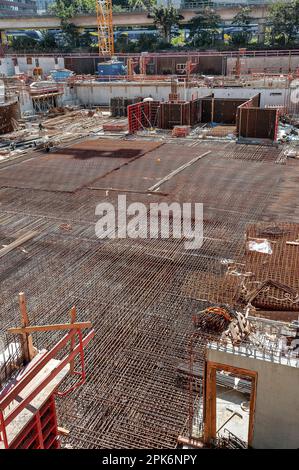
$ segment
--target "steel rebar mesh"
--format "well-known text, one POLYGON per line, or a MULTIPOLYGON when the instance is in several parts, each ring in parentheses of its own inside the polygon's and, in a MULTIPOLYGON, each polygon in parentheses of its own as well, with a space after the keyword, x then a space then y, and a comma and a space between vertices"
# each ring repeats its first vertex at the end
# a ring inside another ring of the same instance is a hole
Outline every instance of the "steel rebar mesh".
MULTIPOLYGON (((279 207, 285 207, 285 217, 293 217, 296 198, 296 182, 292 165, 275 165, 275 154, 271 163, 268 147, 255 149, 257 159, 240 147, 239 158, 233 143, 220 148, 218 144, 201 143, 185 148, 179 144, 167 144, 122 167, 111 174, 96 181, 97 188, 141 190, 141 193, 126 192, 128 203, 136 201, 144 202, 148 208, 151 201, 204 202, 204 244, 199 250, 185 250, 183 239, 130 239, 98 240, 95 235, 95 205, 101 201, 117 203, 118 191, 82 189, 71 194, 61 192, 5 188, 0 189, 1 205, 1 238, 7 243, 15 238, 16 234, 36 229, 40 232, 35 238, 9 253, 0 267, 2 313, 1 332, 20 322, 17 294, 23 290, 26 294, 30 322, 39 324, 69 321, 70 306, 76 305, 79 320, 91 320, 97 334, 86 352, 87 383, 68 397, 58 400, 59 420, 71 433, 63 442, 72 447, 134 448, 139 447, 175 447, 178 435, 185 429, 188 412, 188 391, 178 378, 178 365, 188 362, 188 340, 193 330, 192 315, 212 302, 237 303, 245 260, 245 235, 248 224, 279 217, 279 207), (213 150, 211 154, 162 184, 156 195, 146 193, 146 189, 180 166, 209 149, 213 150), (229 266, 234 266, 235 275, 230 272, 229 266)), ((62 333, 35 333, 33 342, 40 348, 53 346, 62 333)))

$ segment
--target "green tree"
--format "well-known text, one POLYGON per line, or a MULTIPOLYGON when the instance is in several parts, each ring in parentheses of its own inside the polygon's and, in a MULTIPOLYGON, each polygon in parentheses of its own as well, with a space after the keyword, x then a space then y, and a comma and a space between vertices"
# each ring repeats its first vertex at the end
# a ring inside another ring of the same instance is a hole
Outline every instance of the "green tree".
POLYGON ((134 49, 135 43, 129 39, 128 33, 124 32, 120 34, 119 34, 114 44, 115 50, 117 52, 134 52, 134 49))
POLYGON ((42 32, 42 36, 43 36, 41 40, 38 44, 38 49, 42 51, 50 51, 57 48, 56 40, 55 39, 54 35, 47 31, 43 31, 45 32, 42 32))
POLYGON ((30 37, 22 36, 18 36, 20 37, 14 37, 12 40, 12 48, 17 51, 23 51, 21 50, 27 51, 31 51, 36 50, 38 46, 36 40, 30 37))
POLYGON ((140 9, 145 10, 149 12, 151 12, 156 5, 157 5, 157 1, 155 0, 128 0, 128 5, 133 9, 140 9))
POLYGON ((67 22, 72 18, 73 18, 75 14, 75 9, 74 4, 75 3, 70 0, 56 0, 48 9, 61 19, 61 24, 65 22, 67 22))
POLYGON ((169 44, 173 35, 172 30, 174 26, 179 26, 180 22, 184 17, 180 15, 177 9, 173 6, 167 7, 160 6, 158 7, 154 7, 151 13, 148 14, 148 17, 153 19, 156 27, 161 30, 162 36, 164 40, 169 44))
POLYGON ((250 41, 251 37, 250 26, 251 21, 252 23, 252 19, 250 15, 251 11, 252 11, 250 7, 240 7, 240 8, 239 12, 235 15, 232 21, 232 24, 240 28, 242 28, 242 32, 235 33, 234 32, 232 36, 232 40, 236 45, 246 44, 250 41))
POLYGON ((92 13, 96 11, 96 4, 95 0, 76 0, 73 2, 75 5, 76 13, 92 13))
POLYGON ((221 21, 221 18, 214 10, 209 7, 204 7, 200 11, 196 13, 196 16, 192 18, 191 22, 190 35, 191 41, 194 46, 208 46, 214 44, 216 35, 219 34, 219 29, 221 21))
POLYGON ((94 12, 95 13, 95 0, 56 0, 50 8, 51 11, 60 18, 61 22, 61 27, 64 34, 65 42, 65 48, 70 49, 76 47, 80 45, 78 29, 70 20, 78 14, 94 12))
POLYGON ((271 32, 271 40, 272 44, 279 44, 285 46, 294 42, 298 32, 299 18, 299 0, 294 0, 288 3, 280 1, 275 3, 271 5, 269 18, 272 25, 271 32))
POLYGON ((84 13, 90 13, 95 12, 96 8, 95 0, 57 0, 48 8, 62 20, 68 20, 72 18, 77 14, 84 13))

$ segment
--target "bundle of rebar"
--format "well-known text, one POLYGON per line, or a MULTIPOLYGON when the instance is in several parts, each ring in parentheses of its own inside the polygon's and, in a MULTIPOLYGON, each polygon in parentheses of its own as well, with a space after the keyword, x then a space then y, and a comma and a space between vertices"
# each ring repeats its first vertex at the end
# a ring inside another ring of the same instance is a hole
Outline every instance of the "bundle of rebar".
POLYGON ((221 304, 215 306, 209 307, 199 312, 193 316, 193 322, 196 327, 203 331, 210 332, 216 332, 221 333, 226 330, 229 325, 237 315, 236 311, 227 305, 221 304))

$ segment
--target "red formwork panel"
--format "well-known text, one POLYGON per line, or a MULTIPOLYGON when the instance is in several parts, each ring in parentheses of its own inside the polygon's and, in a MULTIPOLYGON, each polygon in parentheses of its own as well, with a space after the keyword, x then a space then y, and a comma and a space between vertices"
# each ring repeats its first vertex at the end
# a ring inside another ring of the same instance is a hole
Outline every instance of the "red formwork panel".
POLYGON ((142 118, 142 108, 144 107, 144 103, 140 102, 132 105, 129 105, 127 109, 128 113, 129 133, 133 134, 143 127, 141 122, 142 118))
POLYGON ((127 111, 129 127, 129 133, 133 134, 140 130, 157 126, 158 124, 157 118, 157 114, 159 110, 160 102, 156 101, 146 101, 130 105, 127 107, 127 111))
POLYGON ((61 338, 51 350, 43 353, 39 352, 24 369, 14 384, 7 388, 0 396, 0 448, 9 449, 54 449, 59 447, 58 432, 54 394, 62 397, 67 395, 77 388, 85 383, 86 377, 84 358, 84 348, 94 336, 94 330, 91 330, 84 338, 80 329, 72 329, 61 338), (72 386, 62 392, 58 390, 59 385, 67 373, 66 366, 72 362, 78 354, 80 361, 80 370, 74 370, 73 374, 80 378, 72 386), (67 347, 68 354, 60 360, 53 358, 67 347), (78 335, 78 344, 72 345, 72 350, 70 351, 67 346, 78 335), (37 381, 37 377, 40 372, 45 370, 46 366, 50 367, 50 373, 41 374, 37 381))
POLYGON ((58 432, 54 394, 52 394, 48 400, 44 404, 35 414, 30 421, 9 446, 10 449, 56 449, 60 447, 58 432))

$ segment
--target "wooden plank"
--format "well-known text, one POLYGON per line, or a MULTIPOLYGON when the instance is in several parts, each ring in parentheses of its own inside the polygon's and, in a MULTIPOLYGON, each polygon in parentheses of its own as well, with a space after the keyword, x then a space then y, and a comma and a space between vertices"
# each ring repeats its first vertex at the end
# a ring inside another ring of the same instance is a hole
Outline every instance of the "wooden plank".
MULTIPOLYGON (((31 335, 25 332, 22 332, 23 336, 22 347, 24 359, 27 363, 33 359, 37 352, 33 345, 33 340, 31 335)), ((22 292, 20 293, 19 294, 19 303, 21 315, 21 320, 22 330, 28 326, 29 324, 29 319, 26 306, 25 294, 22 292)))
POLYGON ((38 233, 37 231, 32 231, 30 232, 29 232, 25 235, 22 236, 16 240, 0 250, 0 258, 2 257, 14 249, 26 242, 35 237, 38 233))
MULTIPOLYGON (((74 305, 71 309, 70 314, 70 322, 73 326, 75 324, 76 316, 76 308, 74 305)), ((73 359, 70 363, 70 373, 73 374, 75 369, 75 359, 73 359)), ((71 340, 71 345, 70 352, 72 352, 75 346, 75 337, 72 337, 71 340)))
POLYGON ((181 172, 185 169, 192 165, 197 161, 202 158, 211 153, 211 151, 208 151, 196 157, 185 164, 181 166, 167 175, 162 179, 154 185, 149 188, 148 187, 148 192, 152 192, 155 191, 164 183, 169 180, 177 174, 181 172))
POLYGON ((252 447, 254 434, 254 426, 255 412, 256 400, 257 380, 258 375, 256 371, 256 373, 254 377, 252 377, 252 384, 250 400, 249 420, 248 439, 248 447, 252 447))
POLYGON ((236 375, 239 377, 250 377, 252 380, 251 389, 249 418, 248 441, 248 447, 252 446, 254 431, 254 419, 256 399, 256 390, 258 373, 255 371, 236 367, 225 364, 209 361, 207 362, 206 385, 207 395, 204 403, 206 412, 205 417, 205 428, 204 439, 205 443, 209 443, 211 439, 216 438, 216 370, 223 370, 236 375))
POLYGON ((93 323, 89 322, 77 322, 75 323, 56 324, 46 325, 35 325, 22 328, 9 328, 8 331, 10 333, 17 334, 32 333, 38 331, 66 330, 91 328, 93 323))
POLYGON ((58 434, 63 436, 67 436, 71 433, 70 432, 69 430, 62 427, 59 427, 58 425, 57 431, 58 429, 58 434))
POLYGON ((206 367, 205 388, 205 409, 204 438, 204 442, 209 445, 212 439, 216 438, 216 368, 210 367, 210 363, 208 362, 206 367))
POLYGON ((120 188, 104 187, 95 187, 92 186, 87 188, 91 190, 109 191, 113 191, 122 193, 123 192, 129 193, 144 194, 151 194, 164 196, 168 196, 168 193, 160 192, 156 191, 142 190, 136 190, 120 188))
POLYGON ((248 377, 255 377, 257 376, 257 372, 255 371, 242 368, 235 367, 227 364, 217 363, 212 361, 208 361, 209 367, 212 367, 218 370, 225 371, 235 374, 241 377, 243 376, 248 377))
POLYGON ((177 442, 182 445, 186 445, 191 447, 194 448, 202 448, 204 447, 204 443, 200 440, 192 438, 190 439, 183 436, 178 436, 177 442))
POLYGON ((210 394, 208 398, 208 399, 210 403, 210 431, 211 439, 215 439, 216 437, 216 384, 216 370, 211 368, 209 372, 210 376, 210 394))

